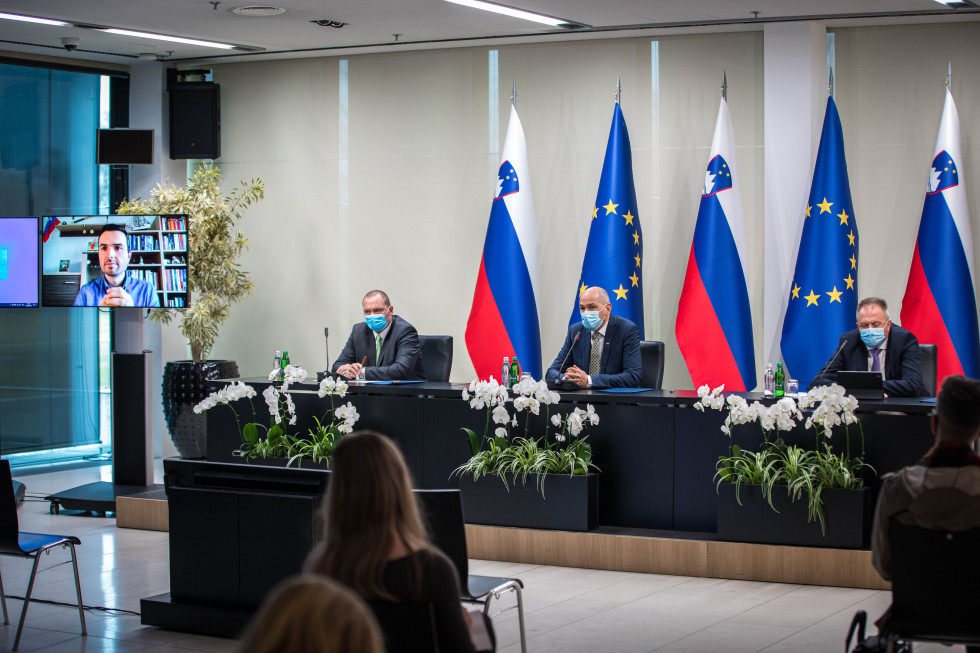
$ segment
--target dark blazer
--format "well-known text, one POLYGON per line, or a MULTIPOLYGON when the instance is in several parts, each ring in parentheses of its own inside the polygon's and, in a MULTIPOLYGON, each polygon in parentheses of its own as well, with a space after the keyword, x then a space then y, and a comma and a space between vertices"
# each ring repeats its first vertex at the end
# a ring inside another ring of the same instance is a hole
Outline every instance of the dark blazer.
MULTIPOLYGON (((600 366, 600 373, 592 376, 592 387, 597 388, 620 387, 639 387, 641 376, 640 334, 638 326, 626 319, 612 314, 608 320, 600 366)), ((556 379, 573 365, 588 372, 591 349, 591 332, 580 323, 576 323, 569 328, 565 341, 558 355, 547 372, 546 379, 556 379), (566 358, 570 347, 573 353, 566 358), (579 340, 574 342, 578 334, 579 340)))
POLYGON ((395 314, 382 346, 379 360, 376 360, 376 338, 365 322, 355 324, 343 350, 331 369, 334 373, 342 365, 362 361, 366 355, 365 372, 365 380, 426 380, 417 331, 412 325, 395 314))
MULTIPOLYGON (((915 336, 909 331, 892 323, 886 347, 884 392, 890 396, 903 397, 912 397, 925 396, 926 392, 922 382, 919 345, 915 336)), ((810 388, 837 382, 837 372, 841 370, 852 371, 866 371, 868 367, 868 349, 861 340, 858 328, 841 335, 836 352, 843 345, 843 350, 825 365, 826 369, 818 374, 809 384, 810 388)))

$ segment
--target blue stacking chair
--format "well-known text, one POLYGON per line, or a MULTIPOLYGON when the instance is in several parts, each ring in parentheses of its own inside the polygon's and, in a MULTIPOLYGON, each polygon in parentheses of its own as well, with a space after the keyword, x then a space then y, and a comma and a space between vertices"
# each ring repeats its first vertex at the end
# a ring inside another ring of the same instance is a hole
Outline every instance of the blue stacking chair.
MULTIPOLYGON (((34 562, 12 651, 17 651, 25 622, 26 614, 31 597, 40 559, 40 554, 49 552, 56 547, 68 548, 71 554, 81 626, 81 635, 87 635, 83 609, 75 546, 81 543, 78 537, 20 532, 16 504, 12 482, 12 477, 8 460, 0 460, 0 555, 4 555, 33 558, 34 562)), ((2 579, 0 574, 0 604, 3 612, 4 624, 10 624, 9 620, 2 579)))

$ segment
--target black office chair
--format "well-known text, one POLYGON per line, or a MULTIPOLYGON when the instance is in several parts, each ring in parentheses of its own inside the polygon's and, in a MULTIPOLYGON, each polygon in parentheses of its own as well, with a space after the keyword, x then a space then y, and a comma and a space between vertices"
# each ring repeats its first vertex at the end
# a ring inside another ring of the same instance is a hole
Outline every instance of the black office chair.
POLYGON ((427 380, 443 382, 449 381, 452 366, 453 354, 453 337, 442 335, 420 335, 419 339, 422 359, 427 380))
POLYGON ((461 601, 481 604, 485 615, 492 617, 499 614, 489 615, 491 599, 499 599, 504 592, 515 591, 522 652, 527 653, 522 593, 523 583, 521 579, 483 576, 469 574, 465 527, 459 490, 445 490, 414 490, 427 523, 430 537, 433 544, 447 555, 456 567, 461 582, 461 601))
MULTIPOLYGON (((87 636, 75 548, 81 542, 77 537, 20 532, 9 461, 0 459, 0 555, 6 555, 33 558, 34 562, 12 651, 17 651, 26 618, 26 614, 31 597, 40 559, 40 554, 47 552, 56 547, 69 548, 74 572, 79 615, 82 635, 87 636)), ((9 620, 2 579, 0 575, 0 604, 3 612, 4 624, 10 624, 9 620)))
POLYGON ((900 515, 891 519, 888 532, 891 551, 892 585, 892 606, 887 628, 890 652, 899 641, 925 641, 980 646, 980 622, 976 616, 977 601, 972 598, 980 585, 980 568, 975 561, 976 553, 980 548, 980 527, 958 532, 927 528, 903 523, 900 515))
POLYGON ((937 393, 938 346, 934 344, 923 344, 919 343, 920 359, 920 365, 922 376, 922 381, 928 396, 935 397, 937 393))
POLYGON ((366 602, 380 628, 385 644, 385 652, 390 653, 440 653, 434 608, 431 602, 413 603, 402 603, 378 600, 366 602))
POLYGON ((665 347, 663 342, 657 341, 640 341, 641 365, 641 375, 640 386, 644 388, 661 389, 663 380, 665 361, 665 347))

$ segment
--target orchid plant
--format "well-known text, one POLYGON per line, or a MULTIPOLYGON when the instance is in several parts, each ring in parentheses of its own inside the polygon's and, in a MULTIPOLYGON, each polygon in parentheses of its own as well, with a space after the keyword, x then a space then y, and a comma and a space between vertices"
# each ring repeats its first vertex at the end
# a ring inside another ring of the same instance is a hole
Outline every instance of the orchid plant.
POLYGON ((860 422, 855 412, 859 403, 838 384, 814 388, 797 401, 790 397, 784 397, 767 406, 758 401, 749 403, 739 395, 722 395, 724 385, 711 389, 706 385, 698 389, 699 400, 693 407, 698 410, 728 410, 721 431, 732 438, 735 426, 757 423, 762 432, 763 442, 759 452, 744 450, 730 441, 728 455, 719 457, 715 476, 717 489, 725 482, 735 484, 737 500, 741 506, 739 491, 742 484, 759 485, 763 495, 772 508, 772 490, 781 485, 787 487, 790 499, 795 501, 806 495, 809 521, 819 521, 824 532, 825 524, 821 494, 824 489, 836 488, 855 489, 863 486, 862 470, 870 467, 863 462, 863 431, 861 431, 861 453, 851 457, 849 427, 856 424, 860 432, 860 422), (778 433, 792 431, 800 422, 815 433, 815 449, 809 450, 785 443, 778 433), (844 426, 844 455, 838 454, 831 447, 829 441, 836 427, 844 426), (803 409, 813 410, 804 420, 803 409))
MULTIPOLYGON (((321 417, 314 416, 316 427, 310 429, 306 437, 289 433, 288 429, 297 423, 296 406, 289 392, 290 386, 304 381, 308 375, 302 367, 288 365, 282 372, 281 386, 270 385, 262 393, 269 411, 270 419, 269 426, 256 422, 241 423, 238 412, 231 404, 244 398, 250 401, 257 395, 255 389, 241 382, 234 382, 211 394, 193 408, 194 412, 199 414, 218 405, 227 405, 233 412, 242 442, 241 448, 233 454, 247 459, 280 457, 289 459, 287 464, 301 466, 303 458, 316 462, 325 461, 330 464, 335 446, 344 435, 351 433, 360 415, 350 402, 335 407, 334 397, 342 398, 346 395, 348 387, 344 381, 327 378, 321 382, 317 393, 320 398, 330 397, 330 406, 321 417), (333 418, 327 419, 332 412, 333 418)), ((275 380, 280 374, 279 368, 270 371, 269 380, 275 380)), ((255 405, 251 405, 253 415, 255 405)))
POLYGON ((484 475, 498 475, 506 486, 509 474, 525 483, 529 474, 534 474, 539 487, 543 478, 549 473, 584 475, 597 468, 591 461, 591 447, 581 435, 588 426, 599 424, 599 417, 591 404, 585 409, 577 407, 569 414, 551 413, 551 407, 560 401, 560 395, 548 389, 546 382, 527 378, 509 389, 491 377, 488 381, 475 380, 462 391, 462 397, 473 409, 487 412, 483 436, 468 428, 461 428, 467 435, 472 457, 452 473, 457 474, 471 474, 475 480, 484 475), (538 438, 532 435, 532 416, 540 416, 544 407, 544 431, 538 438))

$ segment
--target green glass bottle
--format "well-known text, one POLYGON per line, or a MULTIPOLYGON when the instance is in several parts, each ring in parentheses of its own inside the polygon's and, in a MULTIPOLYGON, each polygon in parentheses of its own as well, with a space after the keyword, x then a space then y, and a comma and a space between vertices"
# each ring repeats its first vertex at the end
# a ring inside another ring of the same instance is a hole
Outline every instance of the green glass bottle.
POLYGON ((783 364, 780 361, 777 365, 777 369, 775 374, 774 395, 777 399, 783 397, 785 393, 785 373, 783 368, 783 364))
POLYGON ((511 361, 511 367, 509 379, 511 387, 515 386, 520 380, 520 367, 518 361, 518 359, 515 354, 511 361))
POLYGON ((286 367, 290 365, 288 353, 289 352, 284 350, 282 355, 280 375, 280 382, 285 381, 285 371, 286 367))

